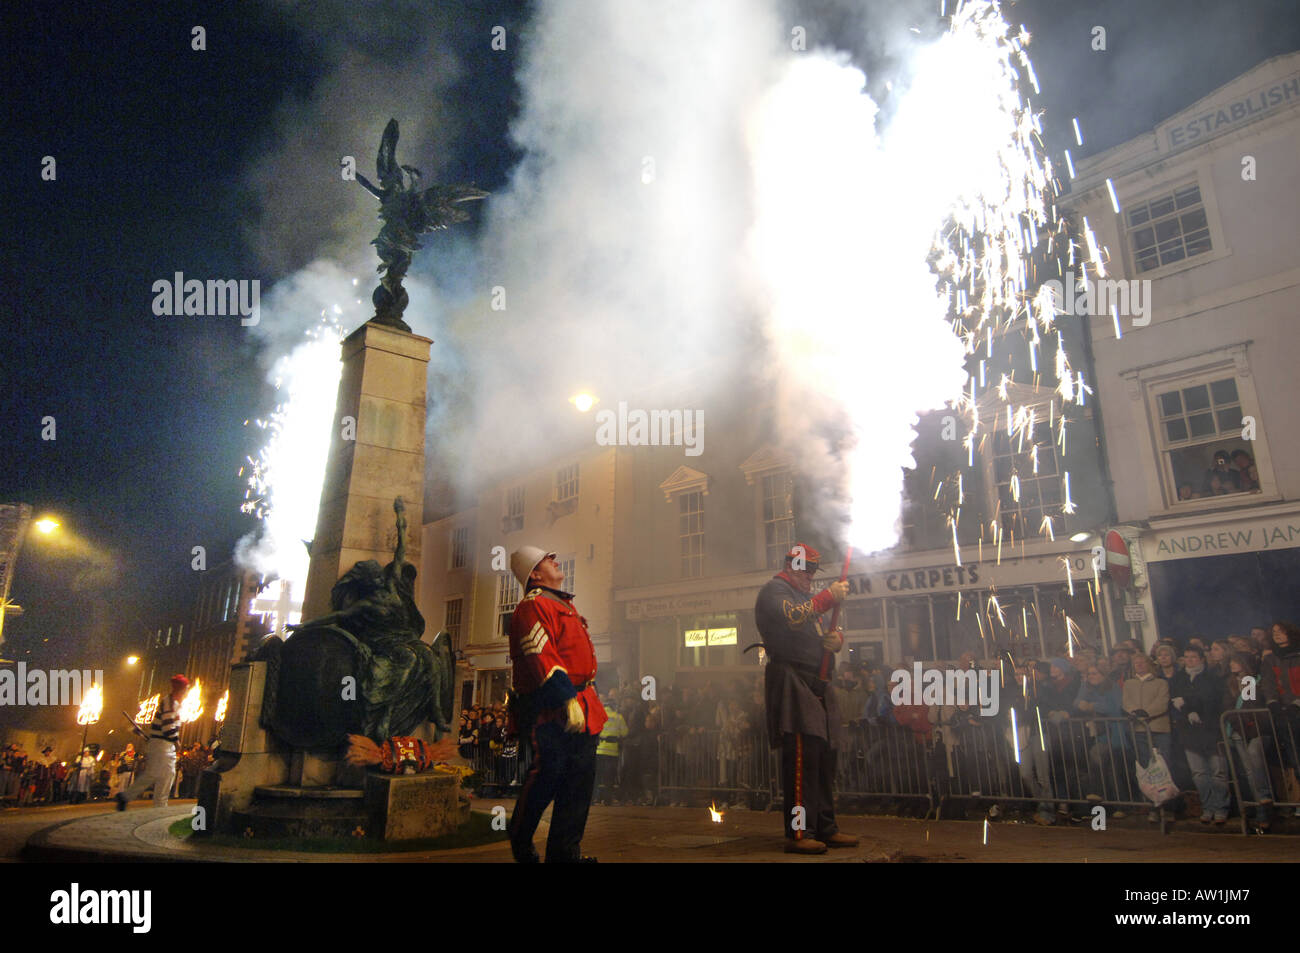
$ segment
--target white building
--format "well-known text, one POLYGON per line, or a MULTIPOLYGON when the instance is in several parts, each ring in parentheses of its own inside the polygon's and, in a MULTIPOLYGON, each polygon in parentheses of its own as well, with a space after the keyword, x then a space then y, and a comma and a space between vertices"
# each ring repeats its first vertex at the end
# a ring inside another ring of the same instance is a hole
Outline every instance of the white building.
POLYGON ((1300 442, 1298 436, 1300 325, 1300 52, 1268 60, 1158 125, 1153 131, 1079 163, 1072 191, 1063 202, 1079 221, 1085 216, 1109 254, 1107 279, 1138 280, 1139 307, 1110 290, 1107 305, 1089 310, 1104 431, 1121 527, 1133 548, 1136 594, 1146 618, 1135 626, 1148 646, 1159 637, 1226 636, 1278 618, 1300 619, 1300 442), (1218 453, 1229 454, 1229 466, 1213 473, 1218 453), (1121 210, 1115 213, 1106 180, 1111 182, 1121 210))

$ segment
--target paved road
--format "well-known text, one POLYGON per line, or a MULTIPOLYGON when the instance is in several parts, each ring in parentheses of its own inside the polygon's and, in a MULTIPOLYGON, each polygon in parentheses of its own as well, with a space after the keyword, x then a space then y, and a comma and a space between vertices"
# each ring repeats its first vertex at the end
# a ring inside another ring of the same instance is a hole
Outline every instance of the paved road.
POLYGON ((21 861, 20 853, 28 838, 42 829, 69 820, 102 813, 107 809, 103 801, 78 806, 64 805, 48 807, 10 808, 0 809, 0 862, 12 863, 21 861))
MULTIPOLYGON (((1245 837, 1231 831, 1204 831, 1179 824, 1168 836, 1145 827, 1113 827, 1100 833, 1087 827, 1041 828, 1028 824, 1002 823, 991 825, 986 846, 981 822, 935 821, 850 815, 840 817, 842 828, 863 838, 861 847, 812 858, 784 855, 775 815, 736 810, 726 813, 722 824, 712 824, 704 808, 593 807, 583 848, 606 862, 783 862, 806 863, 879 861, 946 862, 1110 862, 1249 863, 1293 861, 1300 855, 1300 842, 1289 836, 1245 837)), ((193 801, 180 801, 161 811, 142 803, 120 815, 108 804, 10 810, 0 813, 0 847, 5 861, 15 861, 26 839, 64 821, 72 821, 38 839, 56 850, 93 850, 132 859, 322 861, 322 855, 231 848, 208 850, 171 838, 165 829, 178 817, 188 814, 193 801)), ((502 844, 447 852, 338 856, 330 859, 360 862, 510 862, 509 850, 502 844)), ((496 801, 476 801, 475 809, 489 811, 496 801)), ((545 827, 538 833, 539 848, 544 841, 545 827)))

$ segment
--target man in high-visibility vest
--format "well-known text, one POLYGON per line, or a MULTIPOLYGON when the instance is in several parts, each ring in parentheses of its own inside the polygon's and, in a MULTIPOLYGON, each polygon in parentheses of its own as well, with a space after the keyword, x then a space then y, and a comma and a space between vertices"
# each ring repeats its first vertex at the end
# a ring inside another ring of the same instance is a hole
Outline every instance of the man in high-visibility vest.
POLYGON ((617 781, 620 753, 620 740, 626 737, 628 733, 627 723, 616 707, 617 701, 612 693, 606 697, 604 704, 608 718, 602 731, 596 751, 597 763, 596 800, 603 804, 608 804, 617 781))

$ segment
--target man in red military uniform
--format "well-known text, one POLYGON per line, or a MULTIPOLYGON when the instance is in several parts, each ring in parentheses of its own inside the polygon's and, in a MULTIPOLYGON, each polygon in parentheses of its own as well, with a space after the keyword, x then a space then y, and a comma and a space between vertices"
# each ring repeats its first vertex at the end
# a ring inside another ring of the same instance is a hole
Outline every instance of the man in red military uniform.
POLYGON ((510 621, 509 640, 513 671, 512 715, 519 733, 530 735, 534 757, 511 819, 509 833, 515 860, 525 863, 539 861, 532 839, 546 806, 555 801, 546 850, 546 862, 594 861, 581 855, 580 846, 594 789, 597 744, 607 716, 594 686, 597 662, 585 621, 572 605, 573 596, 561 588, 565 578, 553 553, 527 545, 511 556, 511 569, 524 591, 510 621))

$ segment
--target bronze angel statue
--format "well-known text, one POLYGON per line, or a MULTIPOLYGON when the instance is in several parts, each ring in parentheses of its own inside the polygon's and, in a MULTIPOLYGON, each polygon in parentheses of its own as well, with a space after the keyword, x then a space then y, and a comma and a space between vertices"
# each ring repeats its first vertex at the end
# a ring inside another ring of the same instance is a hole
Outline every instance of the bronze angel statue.
POLYGON ((397 121, 391 118, 383 134, 377 158, 378 187, 358 172, 357 181, 380 201, 379 218, 383 224, 378 237, 374 241, 381 263, 377 270, 382 278, 372 297, 376 310, 374 322, 410 331, 410 327, 401 318, 410 298, 402 285, 414 252, 421 248, 419 235, 468 220, 469 216, 462 203, 484 199, 488 193, 467 185, 433 185, 420 190, 421 172, 412 166, 398 165, 395 154, 399 134, 397 121))

